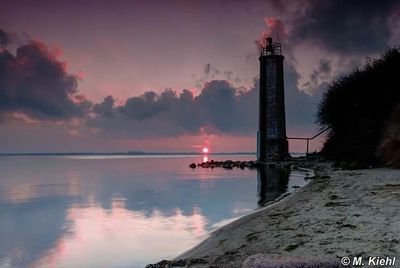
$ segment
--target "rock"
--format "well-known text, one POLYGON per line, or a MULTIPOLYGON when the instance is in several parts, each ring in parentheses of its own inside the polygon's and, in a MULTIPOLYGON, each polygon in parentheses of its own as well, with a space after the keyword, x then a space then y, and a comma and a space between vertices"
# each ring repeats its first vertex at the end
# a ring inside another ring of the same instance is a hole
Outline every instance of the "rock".
POLYGON ((342 228, 349 228, 353 229, 357 228, 357 226, 350 224, 343 224, 339 226, 342 228))
POLYGON ((160 268, 171 267, 172 264, 171 261, 165 260, 163 260, 155 264, 149 264, 144 267, 146 268, 160 268))
MULTIPOLYGON (((211 161, 206 161, 201 163, 197 163, 197 167, 207 168, 211 168, 220 167, 227 169, 232 169, 236 167, 242 169, 248 168, 250 169, 267 167, 272 168, 277 168, 277 165, 274 163, 268 163, 268 164, 258 160, 254 161, 250 160, 251 161, 235 161, 229 160, 221 161, 209 160, 211 161)), ((194 163, 193 163, 188 166, 191 168, 196 168, 196 164, 194 163)))
POLYGON ((348 204, 341 202, 328 202, 324 205, 327 207, 342 206, 349 206, 348 204))
POLYGON ((243 161, 242 164, 244 167, 251 168, 252 166, 253 165, 249 162, 251 161, 243 161))
POLYGON ((292 245, 288 245, 285 249, 285 251, 291 251, 296 249, 299 245, 300 244, 290 244, 292 245))
POLYGON ((250 161, 252 162, 251 165, 252 168, 256 168, 264 166, 264 164, 259 161, 250 161))
POLYGON ((194 169, 198 166, 194 163, 191 163, 189 166, 190 168, 194 169))
MULTIPOLYGON (((201 264, 205 264, 209 263, 204 259, 200 258, 192 258, 194 259, 190 259, 186 262, 188 263, 185 263, 185 260, 181 260, 181 265, 183 268, 183 266, 187 267, 191 265, 201 264)), ((176 265, 175 263, 172 264, 176 265)))
POLYGON ((334 194, 332 194, 332 196, 331 194, 329 198, 332 200, 338 199, 338 196, 334 194))
POLYGON ((167 260, 163 260, 157 263, 153 264, 149 264, 144 267, 146 268, 163 268, 182 267, 187 267, 193 265, 203 264, 207 264, 207 261, 203 259, 199 258, 196 258, 192 259, 186 259, 170 260, 172 261, 167 260))
POLYGON ((223 168, 228 169, 232 169, 233 167, 233 165, 231 164, 225 164, 224 162, 223 167, 223 168))

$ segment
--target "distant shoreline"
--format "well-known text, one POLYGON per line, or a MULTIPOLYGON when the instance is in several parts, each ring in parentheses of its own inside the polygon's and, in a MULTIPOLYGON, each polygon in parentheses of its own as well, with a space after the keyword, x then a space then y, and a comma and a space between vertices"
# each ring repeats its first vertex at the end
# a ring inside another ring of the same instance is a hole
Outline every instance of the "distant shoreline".
MULTIPOLYGON (((143 155, 144 156, 148 155, 161 156, 177 155, 182 156, 256 156, 256 152, 224 152, 208 153, 206 154, 198 152, 148 152, 134 151, 132 152, 55 152, 33 153, 0 153, 0 156, 139 156, 143 155)), ((301 152, 292 152, 291 155, 294 156, 300 156, 306 154, 301 152)))
POLYGON ((210 156, 215 155, 215 156, 224 155, 256 155, 256 152, 229 152, 207 153, 207 154, 196 152, 148 152, 135 151, 131 152, 67 152, 65 153, 61 152, 53 153, 55 152, 35 153, 0 153, 0 156, 74 156, 78 155, 79 156, 86 155, 90 156, 91 155, 121 155, 196 155, 201 156, 206 155, 210 156))

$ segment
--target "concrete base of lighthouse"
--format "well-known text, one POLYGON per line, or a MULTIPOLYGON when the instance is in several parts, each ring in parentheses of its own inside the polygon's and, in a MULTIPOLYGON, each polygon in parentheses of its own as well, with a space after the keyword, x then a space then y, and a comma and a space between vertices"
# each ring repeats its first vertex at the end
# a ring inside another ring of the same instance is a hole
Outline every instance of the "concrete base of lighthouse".
POLYGON ((266 144, 267 150, 267 160, 283 160, 289 157, 288 148, 288 143, 287 139, 269 139, 271 140, 267 140, 266 144))
POLYGON ((257 158, 258 160, 263 162, 270 161, 281 161, 286 159, 290 157, 288 149, 288 140, 286 139, 269 139, 261 143, 260 137, 260 133, 258 130, 257 135, 257 158))

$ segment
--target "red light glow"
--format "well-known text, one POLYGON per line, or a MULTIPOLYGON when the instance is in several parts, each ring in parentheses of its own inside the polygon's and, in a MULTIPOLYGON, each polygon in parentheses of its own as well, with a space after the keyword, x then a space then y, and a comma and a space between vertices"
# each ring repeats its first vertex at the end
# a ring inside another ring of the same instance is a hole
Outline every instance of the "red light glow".
POLYGON ((209 152, 209 149, 205 147, 205 148, 202 149, 203 153, 205 153, 205 154, 209 152))

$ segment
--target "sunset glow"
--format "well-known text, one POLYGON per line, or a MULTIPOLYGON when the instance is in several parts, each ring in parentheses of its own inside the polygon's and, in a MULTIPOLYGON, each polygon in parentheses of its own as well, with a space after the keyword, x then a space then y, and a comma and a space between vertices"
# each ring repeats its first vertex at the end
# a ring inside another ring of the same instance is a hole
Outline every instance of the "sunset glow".
POLYGON ((61 237, 56 241, 56 249, 44 255, 36 264, 40 266, 51 263, 55 266, 77 267, 84 262, 87 266, 98 267, 104 265, 110 267, 115 263, 123 267, 130 265, 132 251, 136 254, 136 262, 144 266, 149 258, 157 259, 161 251, 164 257, 173 255, 195 244, 206 234, 206 218, 200 212, 195 210, 190 215, 184 215, 181 210, 177 209, 170 215, 164 215, 163 211, 155 210, 145 216, 143 212, 127 210, 123 202, 117 203, 113 202, 110 212, 98 207, 81 208, 77 207, 70 208, 67 212, 67 217, 74 225, 74 232, 61 237), (149 243, 145 245, 131 242, 127 243, 123 241, 149 241, 156 231, 158 239, 156 245, 149 243), (96 251, 105 252, 111 252, 109 257, 95 258, 96 251), (174 247, 169 246, 173 243, 174 247))
POLYGON ((182 266, 209 267, 327 267, 371 265, 395 266, 395 253, 399 253, 400 214, 397 209, 400 203, 400 81, 400 1, 268 0, 239 1, 225 0, 136 0, 128 1, 82 0, 0 0, 0 268, 11 267, 178 267, 182 266))

